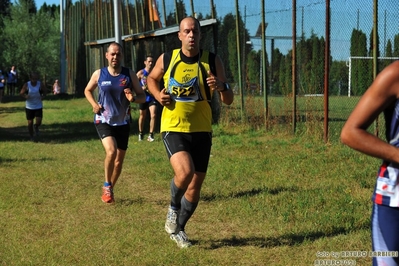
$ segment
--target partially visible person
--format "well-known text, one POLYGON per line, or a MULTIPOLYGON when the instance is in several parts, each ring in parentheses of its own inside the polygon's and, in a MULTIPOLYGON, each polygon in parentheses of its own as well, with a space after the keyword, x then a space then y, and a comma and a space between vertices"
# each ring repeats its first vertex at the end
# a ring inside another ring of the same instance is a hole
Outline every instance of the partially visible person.
POLYGON ((17 82, 18 74, 15 66, 13 65, 8 73, 7 82, 7 95, 13 96, 15 93, 17 82))
POLYGON ((157 107, 158 103, 153 96, 148 90, 147 85, 147 78, 153 67, 153 56, 147 56, 144 62, 145 68, 137 72, 137 76, 139 80, 143 90, 145 91, 146 97, 146 102, 139 105, 139 110, 140 108, 139 115, 138 125, 139 133, 139 141, 142 141, 144 136, 143 131, 145 120, 147 113, 148 109, 150 113, 149 135, 147 141, 151 142, 154 141, 154 132, 156 120, 157 107))
POLYGON ((2 99, 4 95, 5 82, 5 78, 2 72, 2 70, 0 70, 0 104, 2 101, 2 99))
POLYGON ((399 257, 397 257, 399 249, 399 147, 399 61, 395 61, 381 71, 371 85, 360 99, 344 125, 341 132, 341 139, 342 143, 364 154, 381 159, 382 161, 377 173, 375 188, 372 197, 371 231, 372 251, 387 252, 383 254, 392 254, 387 256, 374 256, 372 260, 374 266, 380 265, 395 266, 399 265, 399 257), (381 113, 385 115, 386 141, 374 135, 367 130, 370 126, 381 113))
POLYGON ((180 249, 192 246, 185 231, 185 226, 198 206, 201 188, 205 178, 208 166, 212 143, 212 112, 210 102, 214 92, 219 93, 222 102, 229 105, 233 102, 234 95, 227 82, 223 63, 219 56, 213 53, 200 49, 201 30, 199 21, 191 16, 180 21, 178 37, 181 42, 181 48, 162 54, 157 61, 147 80, 149 90, 163 107, 161 122, 162 137, 169 161, 175 174, 170 183, 170 191, 171 199, 166 216, 165 229, 171 239, 175 241, 180 249), (165 88, 160 90, 160 82, 163 77, 165 88))
POLYGON ((60 94, 61 90, 58 79, 56 79, 53 85, 53 94, 55 95, 60 94))
POLYGON ((26 118, 28 122, 28 130, 31 141, 35 141, 34 136, 39 137, 39 128, 42 124, 43 112, 43 100, 46 95, 46 89, 43 83, 39 81, 39 74, 33 71, 30 75, 30 81, 26 82, 22 87, 20 91, 20 96, 26 99, 25 108, 26 114, 26 118))
POLYGON ((141 88, 135 72, 128 68, 122 66, 123 56, 122 46, 114 41, 108 47, 105 56, 108 62, 108 66, 94 71, 84 91, 85 97, 91 105, 94 115, 94 124, 106 154, 104 164, 105 181, 103 187, 102 201, 106 203, 114 203, 114 188, 122 170, 123 163, 128 145, 130 129, 131 113, 130 102, 141 103, 145 102, 145 94, 141 88), (95 99, 93 93, 98 86, 98 100, 95 99))

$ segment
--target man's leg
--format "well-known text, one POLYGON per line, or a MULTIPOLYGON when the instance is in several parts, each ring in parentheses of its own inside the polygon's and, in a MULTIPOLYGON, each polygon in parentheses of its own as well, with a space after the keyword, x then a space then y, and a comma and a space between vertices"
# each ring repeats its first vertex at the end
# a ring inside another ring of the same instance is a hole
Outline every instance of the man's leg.
POLYGON ((39 136, 39 127, 41 126, 42 122, 42 117, 35 117, 35 121, 36 119, 34 126, 35 135, 38 136, 39 136))
POLYGON ((155 104, 149 106, 150 118, 150 129, 149 141, 153 141, 154 139, 154 134, 156 119, 156 110, 157 108, 155 104))
POLYGON ((105 180, 104 184, 103 189, 102 201, 106 203, 112 203, 114 202, 113 193, 112 174, 113 175, 115 164, 115 160, 117 156, 117 145, 116 141, 114 137, 109 136, 102 139, 102 143, 106 154, 105 156, 104 163, 104 170, 105 180))
POLYGON ((171 182, 170 188, 171 194, 171 200, 170 205, 168 210, 167 219, 165 223, 165 230, 170 234, 176 233, 179 228, 178 223, 178 218, 181 206, 181 200, 183 196, 186 191, 188 186, 192 179, 194 174, 194 165, 192 162, 191 157, 189 153, 185 151, 180 151, 171 156, 170 162, 175 173, 175 175, 171 182))
POLYGON ((26 120, 28 121, 28 130, 30 138, 33 139, 34 135, 33 123, 33 119, 26 120))
POLYGON ((112 179, 111 179, 114 169, 115 160, 117 156, 117 145, 115 140, 114 137, 109 136, 102 139, 102 143, 106 154, 104 162, 105 178, 105 182, 112 183, 112 179))
POLYGON ((203 182, 205 178, 206 173, 195 173, 193 178, 189 186, 181 200, 181 206, 178 223, 181 231, 185 231, 185 226, 188 221, 191 217, 197 208, 200 197, 200 193, 203 182))
POLYGON ((117 149, 117 155, 115 159, 114 166, 111 178, 111 180, 113 187, 114 187, 121 173, 124 160, 126 152, 126 150, 117 149))
POLYGON ((148 109, 141 109, 141 107, 140 106, 139 115, 138 123, 139 137, 139 141, 142 141, 143 139, 143 129, 146 116, 147 110, 148 109))

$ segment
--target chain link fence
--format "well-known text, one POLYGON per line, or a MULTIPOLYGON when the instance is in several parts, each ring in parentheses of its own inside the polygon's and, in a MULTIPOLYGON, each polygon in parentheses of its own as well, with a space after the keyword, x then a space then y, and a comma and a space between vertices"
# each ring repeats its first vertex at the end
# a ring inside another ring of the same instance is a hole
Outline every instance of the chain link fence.
MULTIPOLYGON (((297 0, 295 10, 291 1, 264 1, 266 27, 264 40, 261 33, 262 13, 262 0, 238 1, 238 8, 233 1, 212 0, 208 1, 188 0, 121 0, 121 29, 127 56, 126 63, 134 69, 140 69, 143 56, 149 53, 157 56, 165 50, 180 47, 175 30, 159 38, 152 33, 161 29, 170 29, 177 26, 181 18, 188 15, 195 15, 201 20, 216 18, 217 24, 203 30, 204 48, 217 52, 225 63, 229 81, 237 94, 234 106, 222 108, 222 122, 244 123, 255 129, 269 129, 300 134, 310 134, 322 138, 328 131, 328 141, 338 140, 341 128, 361 96, 373 81, 373 47, 377 47, 378 72, 388 64, 399 57, 399 39, 398 26, 399 6, 395 1, 387 0, 375 1, 377 9, 376 15, 373 1, 367 0, 352 1, 342 0, 321 1, 297 0), (227 35, 223 35, 226 30, 231 30, 234 34, 236 26, 229 18, 236 16, 238 9, 240 20, 240 34, 238 40, 241 52, 235 54, 228 50, 227 35), (262 56, 263 39, 266 47, 266 77, 262 76, 262 56), (375 18, 378 26, 376 46, 373 41, 373 22, 375 18), (293 75, 293 46, 295 42, 296 75, 293 75), (328 79, 325 79, 325 58, 329 58, 328 73, 328 79), (236 68, 241 69, 242 79, 237 79, 236 68), (325 53, 326 44, 330 47, 329 57, 325 53), (241 66, 237 66, 237 56, 240 57, 241 66), (156 8, 154 13, 150 16, 151 8, 156 8), (265 78, 267 87, 262 86, 265 78), (209 41, 214 38, 215 42, 209 41), (326 11, 328 5, 330 10, 326 11)), ((69 87, 83 87, 94 68, 103 66, 94 58, 103 53, 107 43, 114 41, 112 0, 88 2, 82 1, 67 6, 66 19, 68 58, 80 58, 83 54, 86 58, 86 63, 81 63, 81 59, 68 62, 69 87), (80 49, 82 45, 75 45, 85 43, 84 49, 80 49), (83 69, 87 77, 81 73, 83 69)), ((378 128, 370 129, 384 135, 383 123, 378 123, 378 128)))

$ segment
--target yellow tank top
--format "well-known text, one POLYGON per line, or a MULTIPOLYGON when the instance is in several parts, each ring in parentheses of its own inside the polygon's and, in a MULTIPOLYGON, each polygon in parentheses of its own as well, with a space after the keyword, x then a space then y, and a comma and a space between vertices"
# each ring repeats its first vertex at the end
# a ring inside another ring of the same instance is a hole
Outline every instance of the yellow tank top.
POLYGON ((161 132, 169 131, 190 133, 193 132, 211 132, 212 114, 210 103, 211 99, 207 99, 207 94, 204 82, 206 82, 207 72, 210 68, 209 61, 209 52, 203 51, 198 62, 191 63, 183 62, 180 53, 180 49, 175 49, 172 53, 170 63, 164 74, 164 83, 166 88, 172 99, 172 103, 168 106, 164 106, 161 119, 161 132))

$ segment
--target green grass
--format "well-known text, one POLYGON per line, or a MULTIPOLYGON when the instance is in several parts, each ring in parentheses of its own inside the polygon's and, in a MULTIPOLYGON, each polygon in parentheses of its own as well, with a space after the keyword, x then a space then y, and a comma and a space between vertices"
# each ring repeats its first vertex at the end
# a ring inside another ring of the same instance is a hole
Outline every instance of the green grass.
MULTIPOLYGON (((173 174, 158 133, 155 142, 137 142, 137 125, 138 110, 134 109, 134 124, 122 174, 115 188, 116 203, 110 207, 101 202, 104 151, 92 124, 91 107, 85 99, 59 99, 51 96, 44 103, 44 116, 40 140, 36 143, 28 141, 23 101, 11 101, 0 105, 0 192, 0 265, 313 265, 316 259, 327 259, 317 256, 318 252, 371 251, 369 218, 371 209, 371 195, 379 161, 356 152, 336 142, 325 144, 305 134, 293 135, 283 132, 256 130, 225 116, 222 117, 223 124, 214 127, 213 145, 208 174, 202 190, 202 200, 185 230, 195 246, 181 251, 168 237, 163 228, 169 197, 169 183, 173 174)), ((359 265, 369 265, 372 259, 366 258, 351 258, 359 265)))

